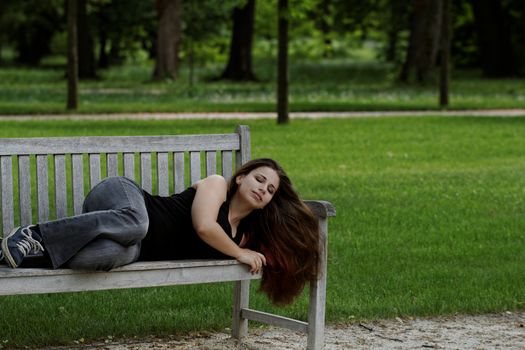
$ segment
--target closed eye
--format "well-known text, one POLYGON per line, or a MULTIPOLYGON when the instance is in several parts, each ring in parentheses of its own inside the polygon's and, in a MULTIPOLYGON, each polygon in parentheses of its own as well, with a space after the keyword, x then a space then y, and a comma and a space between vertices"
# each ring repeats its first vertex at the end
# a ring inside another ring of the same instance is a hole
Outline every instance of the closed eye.
MULTIPOLYGON (((256 176, 255 177, 256 181, 260 182, 258 183, 263 183, 267 182, 267 178, 263 175, 258 175, 256 176)), ((276 190, 274 186, 271 183, 268 187, 268 192, 273 195, 274 194, 276 190)))

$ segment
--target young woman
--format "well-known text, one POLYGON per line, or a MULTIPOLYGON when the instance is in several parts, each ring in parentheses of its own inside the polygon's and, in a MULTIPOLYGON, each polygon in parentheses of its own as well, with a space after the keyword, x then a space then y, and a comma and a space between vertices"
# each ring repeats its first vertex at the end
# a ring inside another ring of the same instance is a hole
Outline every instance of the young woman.
POLYGON ((154 196, 144 191, 133 181, 124 177, 111 177, 105 179, 94 187, 85 198, 82 214, 70 217, 23 227, 16 228, 4 238, 1 244, 0 257, 12 268, 20 267, 29 256, 43 252, 45 258, 53 268, 66 267, 75 269, 106 270, 141 260, 161 260, 199 258, 218 258, 231 257, 249 266, 252 273, 263 272, 261 288, 275 304, 288 304, 302 291, 304 284, 317 278, 319 258, 319 237, 317 221, 295 192, 287 175, 278 163, 270 159, 257 159, 245 163, 232 177, 229 184, 220 175, 213 175, 197 182, 183 192, 168 197, 154 196))

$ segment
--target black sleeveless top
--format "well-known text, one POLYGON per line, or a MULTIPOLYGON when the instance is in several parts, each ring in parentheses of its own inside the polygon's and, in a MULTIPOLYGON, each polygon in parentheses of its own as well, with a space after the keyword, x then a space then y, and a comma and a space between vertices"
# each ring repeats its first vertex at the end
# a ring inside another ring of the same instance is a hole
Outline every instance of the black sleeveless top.
MULTIPOLYGON (((209 258, 230 258, 202 241, 192 226, 191 207, 197 190, 190 187, 183 192, 166 197, 152 195, 143 190, 149 221, 149 227, 146 237, 142 240, 139 260, 163 260, 209 258)), ((224 202, 221 206, 216 220, 232 240, 239 245, 243 235, 239 231, 233 239, 228 218, 229 206, 228 202, 224 202)))

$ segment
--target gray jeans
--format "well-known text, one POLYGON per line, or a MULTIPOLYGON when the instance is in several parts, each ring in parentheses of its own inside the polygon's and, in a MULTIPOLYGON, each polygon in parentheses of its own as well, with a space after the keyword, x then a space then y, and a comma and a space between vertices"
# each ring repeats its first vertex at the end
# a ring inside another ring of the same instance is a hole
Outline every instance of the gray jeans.
POLYGON ((149 221, 142 190, 136 183, 126 177, 108 177, 98 184, 89 192, 84 201, 82 214, 38 224, 45 248, 54 268, 63 267, 86 270, 107 270, 134 262, 138 259, 140 251, 140 243, 147 233, 149 221))

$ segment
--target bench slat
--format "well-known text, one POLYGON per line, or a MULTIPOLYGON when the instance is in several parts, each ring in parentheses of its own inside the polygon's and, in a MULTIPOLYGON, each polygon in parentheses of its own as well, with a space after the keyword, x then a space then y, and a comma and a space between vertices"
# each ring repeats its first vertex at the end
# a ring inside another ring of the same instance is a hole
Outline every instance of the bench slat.
POLYGON ((72 180, 73 210, 75 215, 81 214, 83 205, 84 195, 84 185, 83 162, 83 154, 72 154, 72 173, 73 175, 72 180))
POLYGON ((101 181, 101 169, 100 158, 100 154, 89 154, 89 169, 90 183, 90 187, 91 189, 97 184, 101 181))
POLYGON ((233 156, 232 151, 223 151, 221 152, 222 162, 222 175, 227 181, 232 176, 233 172, 233 156))
POLYGON ((179 193, 183 191, 185 188, 185 180, 184 182, 185 174, 184 157, 184 153, 180 152, 177 152, 173 154, 174 164, 174 189, 175 193, 179 193))
POLYGON ((109 153, 106 155, 107 169, 107 175, 108 177, 117 176, 118 174, 118 154, 116 153, 109 153))
POLYGON ((54 159, 55 163, 55 194, 56 216, 58 218, 62 218, 67 216, 67 187, 66 174, 65 155, 55 155, 54 159))
POLYGON ((238 125, 236 131, 240 137, 240 149, 237 150, 236 155, 236 164, 238 168, 243 164, 250 160, 251 150, 251 143, 249 127, 246 125, 238 125))
POLYGON ((37 171, 37 191, 38 213, 38 220, 41 222, 48 221, 49 217, 49 200, 48 181, 49 177, 48 172, 48 155, 36 155, 37 171))
POLYGON ((18 178, 20 209, 20 221, 21 225, 29 225, 32 221, 32 215, 31 192, 31 182, 30 165, 30 161, 29 156, 18 156, 18 178))
POLYGON ((168 153, 162 152, 157 154, 157 174, 158 190, 158 194, 162 196, 169 196, 169 180, 168 173, 169 175, 168 157, 168 153))
POLYGON ((163 136, 123 136, 101 137, 64 137, 42 138, 8 138, 0 139, 0 155, 58 154, 60 154, 67 150, 72 153, 112 153, 125 151, 133 153, 136 152, 172 152, 195 151, 203 150, 203 145, 207 145, 205 150, 218 150, 239 149, 239 136, 235 134, 212 134, 208 135, 185 135, 163 136))
MULTIPOLYGON (((185 260, 175 260, 153 261, 141 261, 115 268, 110 271, 115 272, 125 271, 129 272, 140 271, 161 270, 172 269, 181 269, 189 267, 214 266, 219 267, 231 265, 243 265, 234 259, 189 259, 185 260)), ((0 265, 0 278, 30 277, 33 276, 51 276, 74 275, 90 273, 101 273, 103 272, 75 270, 64 268, 65 269, 36 268, 25 268, 13 269, 9 268, 4 265, 0 265)))
POLYGON ((132 153, 126 153, 123 155, 124 169, 124 176, 129 178, 133 180, 135 179, 134 166, 134 154, 132 153))
POLYGON ((145 190, 150 193, 152 193, 152 173, 151 158, 151 154, 149 153, 141 153, 140 156, 141 179, 141 187, 145 190))
POLYGON ((217 173, 216 166, 216 152, 214 151, 206 151, 206 176, 209 176, 217 173))
POLYGON ((1 156, 0 159, 1 184, 2 200, 2 208, 3 234, 6 235, 13 228, 14 224, 14 220, 13 193, 12 159, 11 156, 1 156))
POLYGON ((190 181, 191 181, 190 185, 196 182, 201 179, 201 169, 200 152, 190 152, 190 181))
POLYGON ((110 272, 91 272, 70 270, 18 269, 0 268, 0 277, 3 281, 0 285, 0 295, 49 293, 131 288, 202 283, 222 282, 238 280, 246 280, 260 278, 260 275, 252 275, 247 267, 235 261, 217 265, 217 261, 211 261, 207 263, 191 262, 187 263, 183 261, 177 264, 166 262, 164 267, 155 266, 155 262, 143 263, 136 263, 120 268, 114 269, 110 272), (216 270, 220 267, 220 273, 216 270))

